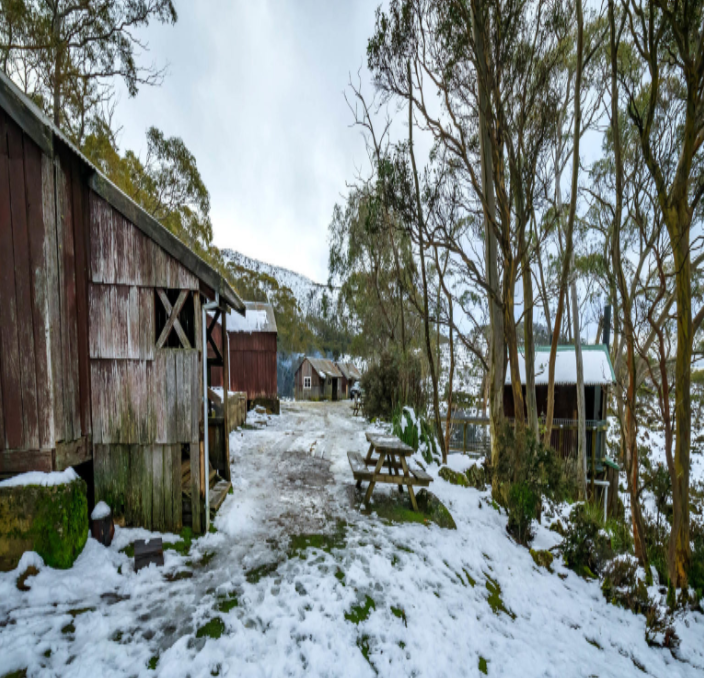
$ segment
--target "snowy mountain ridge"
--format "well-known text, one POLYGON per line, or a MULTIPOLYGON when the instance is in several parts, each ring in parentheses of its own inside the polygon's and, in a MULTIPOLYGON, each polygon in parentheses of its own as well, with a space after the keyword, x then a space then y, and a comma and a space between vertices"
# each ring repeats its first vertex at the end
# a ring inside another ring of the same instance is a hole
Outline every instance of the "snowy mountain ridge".
MULTIPOLYGON (((336 290, 330 288, 324 284, 318 283, 303 275, 286 268, 267 263, 247 256, 231 249, 223 249, 221 251, 226 263, 252 271, 262 276, 266 276, 275 280, 278 286, 290 289, 301 309, 305 313, 319 314, 324 294, 330 302, 336 302, 336 290)), ((263 290, 268 293, 268 288, 263 290)))

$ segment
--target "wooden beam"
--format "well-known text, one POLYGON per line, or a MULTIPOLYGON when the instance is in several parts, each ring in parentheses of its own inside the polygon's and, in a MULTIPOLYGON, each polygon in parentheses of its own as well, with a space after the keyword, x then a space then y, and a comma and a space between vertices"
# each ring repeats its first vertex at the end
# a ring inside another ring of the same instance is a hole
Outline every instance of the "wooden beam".
POLYGON ((228 403, 230 383, 229 382, 229 339, 227 331, 227 313, 223 313, 222 318, 222 344, 223 366, 223 389, 224 393, 223 404, 223 410, 224 426, 223 430, 224 440, 224 480, 231 481, 230 461, 229 438, 229 410, 228 403))
POLYGON ((191 349, 190 344, 178 320, 178 316, 188 297, 189 291, 185 289, 181 291, 174 306, 172 307, 165 293, 161 288, 156 290, 166 310, 168 317, 167 321, 157 341, 156 346, 158 349, 162 348, 172 329, 176 329, 184 348, 191 349))
MULTIPOLYGON (((216 309, 216 312, 207 328, 206 335, 207 342, 213 349, 216 355, 215 359, 208 358, 208 364, 214 364, 218 366, 223 365, 223 357, 217 345, 212 336, 212 333, 217 324, 217 321, 221 313, 220 309, 216 309)), ((206 345, 205 350, 207 356, 207 347, 206 345)))
POLYGON ((90 460, 93 456, 93 447, 90 438, 84 436, 76 440, 69 442, 60 442, 56 444, 55 467, 55 471, 62 471, 70 466, 74 466, 90 460))
POLYGON ((0 105, 22 130, 39 146, 46 155, 53 158, 53 132, 47 120, 37 107, 32 104, 27 97, 23 96, 19 90, 4 73, 0 72, 0 105))

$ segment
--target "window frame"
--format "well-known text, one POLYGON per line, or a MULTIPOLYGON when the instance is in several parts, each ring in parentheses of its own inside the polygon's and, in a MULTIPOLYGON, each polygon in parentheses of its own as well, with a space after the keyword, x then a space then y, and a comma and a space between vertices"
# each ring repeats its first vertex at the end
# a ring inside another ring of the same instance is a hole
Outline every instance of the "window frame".
POLYGON ((304 390, 310 390, 312 387, 312 378, 309 376, 304 376, 303 379, 303 386, 304 390))

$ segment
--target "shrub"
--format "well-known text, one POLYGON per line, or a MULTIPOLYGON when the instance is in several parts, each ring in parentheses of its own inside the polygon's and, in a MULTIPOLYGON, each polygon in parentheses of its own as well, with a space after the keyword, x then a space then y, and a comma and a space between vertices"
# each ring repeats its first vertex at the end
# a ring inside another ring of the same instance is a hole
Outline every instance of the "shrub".
POLYGON ((609 537, 602 525, 600 507, 590 508, 589 504, 580 503, 574 506, 570 514, 570 521, 564 538, 560 548, 566 566, 581 576, 592 578, 601 573, 607 563, 614 555, 609 537))
POLYGON ((380 418, 389 421, 399 396, 399 366, 397 356, 390 352, 383 352, 377 362, 366 371, 362 377, 361 384, 364 394, 363 408, 365 416, 370 419, 380 418))
POLYGON ((562 466, 554 451, 544 446, 541 440, 536 438, 532 431, 526 430, 525 446, 522 454, 517 454, 513 427, 507 423, 502 430, 500 440, 501 452, 497 468, 492 470, 495 476, 500 495, 508 511, 508 530, 520 544, 528 544, 533 534, 531 527, 533 519, 540 518, 543 498, 554 500, 563 500, 567 487, 562 466))
POLYGON ((424 417, 418 414, 411 408, 397 405, 392 415, 392 426, 393 434, 397 436, 416 451, 420 451, 426 463, 440 463, 440 457, 433 428, 424 417))

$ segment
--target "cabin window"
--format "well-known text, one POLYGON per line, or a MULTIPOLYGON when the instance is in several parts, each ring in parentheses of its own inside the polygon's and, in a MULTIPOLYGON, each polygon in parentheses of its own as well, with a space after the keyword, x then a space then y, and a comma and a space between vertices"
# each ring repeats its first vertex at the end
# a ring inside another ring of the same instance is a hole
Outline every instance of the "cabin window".
POLYGON ((155 308, 156 312, 155 325, 155 340, 156 348, 192 349, 196 347, 195 326, 195 317, 193 295, 189 290, 156 288, 155 293, 155 308))
POLYGON ((309 376, 305 377, 304 378, 304 389, 310 389, 311 387, 311 377, 309 376))

